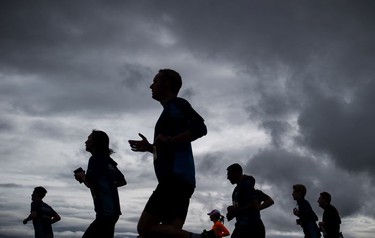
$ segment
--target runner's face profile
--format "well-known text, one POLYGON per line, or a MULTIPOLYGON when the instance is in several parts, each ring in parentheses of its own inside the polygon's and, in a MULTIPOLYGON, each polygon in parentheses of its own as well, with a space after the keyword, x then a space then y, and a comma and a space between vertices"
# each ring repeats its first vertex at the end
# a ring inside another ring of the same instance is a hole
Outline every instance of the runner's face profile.
POLYGON ((158 101, 160 101, 167 96, 167 89, 166 84, 163 80, 162 75, 159 73, 154 77, 153 82, 150 86, 150 88, 152 92, 152 98, 158 101))

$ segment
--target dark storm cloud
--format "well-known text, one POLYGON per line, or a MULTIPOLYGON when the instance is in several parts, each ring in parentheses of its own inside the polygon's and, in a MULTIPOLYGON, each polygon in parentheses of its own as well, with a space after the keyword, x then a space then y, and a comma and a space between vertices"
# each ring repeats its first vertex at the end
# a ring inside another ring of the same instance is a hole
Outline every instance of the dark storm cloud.
POLYGON ((8 132, 14 129, 14 125, 15 126, 13 122, 8 118, 0 118, 0 131, 4 132, 8 132))
MULTIPOLYGON (((246 3, 242 2, 242 8, 227 3, 227 8, 218 7, 212 2, 203 6, 211 8, 210 17, 201 22, 194 30, 190 29, 192 21, 182 21, 189 24, 177 29, 184 29, 179 36, 181 40, 188 39, 186 33, 193 34, 195 39, 194 44, 189 47, 198 54, 207 54, 207 57, 228 57, 236 62, 239 69, 256 76, 259 80, 256 84, 257 91, 252 91, 258 98, 257 103, 248 107, 251 118, 257 120, 272 137, 275 146, 281 146, 283 138, 293 125, 289 121, 291 116, 296 117, 300 135, 298 141, 301 145, 312 149, 317 153, 327 153, 344 169, 358 171, 364 171, 374 175, 374 168, 372 139, 375 135, 372 123, 375 112, 371 104, 374 90, 373 75, 375 75, 375 48, 373 43, 375 39, 373 23, 375 19, 373 14, 374 4, 367 1, 360 4, 349 1, 333 1, 329 3, 304 1, 291 4, 278 2, 246 3), (234 12, 238 21, 234 25, 228 21, 230 16, 232 21, 234 12), (220 28, 212 28, 213 22, 219 22, 220 28), (202 34, 206 30, 210 34, 202 34), (246 25, 240 31, 241 25, 246 25), (209 35, 208 39, 202 37, 209 35)), ((206 9, 191 5, 187 8, 199 11, 206 9)), ((188 17, 189 11, 179 19, 188 17)))
POLYGON ((122 81, 129 89, 133 90, 141 88, 141 89, 146 88, 152 83, 152 78, 156 73, 154 72, 150 69, 146 68, 141 65, 133 64, 124 64, 119 73, 121 77, 118 77, 124 80, 122 81))
POLYGON ((215 152, 208 154, 201 157, 196 157, 197 168, 202 172, 204 176, 212 177, 213 176, 216 174, 224 173, 225 172, 224 168, 223 168, 219 166, 215 166, 220 162, 218 161, 223 161, 223 158, 220 156, 218 152, 215 152))
MULTIPOLYGON (((81 1, 77 2, 27 1, 0 1, 0 97, 1 101, 0 130, 3 143, 0 147, 6 172, 18 177, 11 177, 12 182, 3 184, 3 189, 13 189, 12 185, 25 180, 18 179, 19 173, 40 174, 40 168, 54 172, 47 177, 71 185, 71 169, 87 162, 87 154, 81 147, 91 129, 107 128, 116 134, 114 144, 121 167, 125 169, 132 192, 138 192, 134 187, 150 188, 149 195, 156 180, 153 171, 150 156, 129 154, 125 145, 130 133, 136 138, 135 130, 152 135, 153 122, 147 122, 159 114, 161 109, 151 102, 149 87, 157 70, 172 64, 187 75, 180 95, 193 101, 193 106, 201 111, 209 127, 209 133, 202 144, 207 147, 196 156, 197 178, 197 195, 192 199, 204 207, 218 204, 223 210, 230 201, 230 193, 234 187, 226 181, 226 167, 233 162, 242 163, 248 172, 256 177, 258 186, 264 186, 276 202, 264 217, 270 224, 268 228, 283 232, 298 231, 291 210, 295 204, 291 197, 291 186, 295 183, 305 183, 308 187, 308 196, 315 209, 318 193, 325 189, 333 194, 335 204, 345 218, 358 214, 372 216, 374 212, 372 198, 375 194, 370 178, 375 175, 372 140, 375 134, 372 124, 375 112, 371 104, 374 99, 375 52, 374 43, 375 5, 373 1, 195 1, 191 2, 161 1, 81 1), (251 134, 255 122, 267 136, 246 141, 241 135, 251 134), (230 70, 230 78, 214 77, 230 70), (224 144, 222 148, 210 140, 224 144), (247 117, 238 114, 245 110, 247 117)), ((125 219, 134 226, 142 209, 134 202, 147 199, 140 195, 132 203, 124 202, 130 212, 125 219)), ((59 231, 83 231, 82 222, 89 222, 88 217, 81 217, 70 224, 60 224, 59 231)), ((72 219, 77 216, 71 210, 63 213, 72 219)), ((92 206, 74 209, 92 210, 92 206)), ((193 145, 201 146, 200 139, 193 145)), ((70 186, 65 193, 72 194, 70 186)))
POLYGON ((8 183, 4 184, 0 184, 0 187, 9 188, 13 188, 22 187, 18 184, 8 183))
POLYGON ((227 3, 218 4, 209 1, 201 4, 187 4, 184 12, 177 17, 172 10, 167 13, 172 19, 167 26, 173 29, 180 41, 197 55, 204 55, 209 58, 226 58, 234 60, 241 71, 257 76, 259 80, 257 84, 258 103, 249 106, 251 118, 258 120, 260 125, 271 135, 274 145, 281 146, 286 133, 294 126, 289 123, 290 115, 297 116, 300 136, 300 145, 313 149, 318 153, 327 153, 344 169, 358 171, 366 171, 373 175, 375 169, 372 157, 374 153, 372 142, 375 132, 371 125, 375 112, 371 105, 374 88, 373 78, 375 74, 374 17, 373 11, 375 7, 373 2, 366 1, 359 3, 348 1, 312 2, 313 1, 286 2, 272 1, 227 3), (191 12, 203 12, 209 9, 210 15, 206 18, 190 18, 191 12), (188 41, 192 36, 195 41, 188 41), (221 25, 214 29, 213 25, 221 25))
POLYGON ((170 11, 166 13, 173 19, 168 26, 173 28, 179 40, 189 47, 194 53, 216 58, 229 58, 237 63, 239 67, 248 67, 259 72, 272 69, 279 64, 292 67, 297 66, 308 66, 312 58, 325 56, 331 59, 329 54, 343 51, 353 50, 357 48, 364 49, 373 42, 367 37, 374 37, 372 22, 374 18, 372 11, 373 3, 365 0, 365 4, 358 4, 351 1, 332 1, 328 2, 314 1, 283 2, 277 1, 264 1, 260 2, 238 1, 234 4, 230 2, 223 2, 207 1, 203 3, 185 4, 183 13, 176 11, 170 11), (192 12, 196 12, 197 17, 191 18, 192 12), (209 16, 205 17, 207 12, 209 12, 209 16), (193 37, 194 41, 189 40, 193 37), (216 25, 221 27, 212 27, 216 25))
POLYGON ((340 208, 340 215, 345 216, 356 215, 359 211, 372 215, 373 209, 368 210, 368 203, 374 192, 369 186, 368 176, 361 174, 356 175, 337 169, 333 168, 334 164, 326 157, 315 158, 284 150, 277 149, 275 150, 268 150, 262 151, 250 159, 244 168, 250 173, 254 175, 259 183, 264 184, 272 184, 272 193, 276 198, 277 202, 282 204, 282 209, 290 210, 290 206, 292 186, 300 183, 306 185, 308 190, 308 196, 311 200, 310 202, 317 208, 316 200, 321 192, 326 191, 332 194, 333 200, 335 205, 340 208), (353 196, 353 194, 362 194, 362 197, 353 196), (272 169, 264 165, 272 165, 272 169))
POLYGON ((2 75, 2 84, 9 89, 3 93, 12 106, 29 114, 49 115, 85 109, 88 114, 95 108, 106 112, 128 108, 134 103, 132 99, 133 95, 144 91, 144 84, 149 84, 152 80, 149 67, 144 69, 138 64, 130 63, 121 64, 116 63, 119 57, 130 57, 136 54, 133 49, 137 49, 141 42, 150 40, 142 37, 143 32, 138 32, 134 26, 138 17, 133 17, 134 13, 128 11, 126 6, 120 10, 116 6, 120 2, 114 1, 109 4, 105 4, 100 1, 84 1, 80 4, 71 4, 60 2, 39 1, 38 4, 22 1, 3 1, 1 9, 1 23, 0 69, 7 75, 2 75), (142 85, 138 87, 128 87, 137 84, 142 85), (20 97, 11 97, 18 94, 20 97), (14 83, 17 78, 18 84, 14 83), (85 10, 90 7, 90 11, 85 10), (38 92, 32 94, 28 92, 38 92))

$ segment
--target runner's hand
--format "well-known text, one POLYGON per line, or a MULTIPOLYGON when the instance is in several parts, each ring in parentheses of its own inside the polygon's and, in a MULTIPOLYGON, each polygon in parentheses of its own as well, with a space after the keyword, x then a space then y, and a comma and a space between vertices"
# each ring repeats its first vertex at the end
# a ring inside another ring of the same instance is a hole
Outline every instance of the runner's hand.
POLYGON ((132 151, 141 152, 152 152, 152 144, 149 143, 146 137, 139 133, 138 135, 143 139, 141 140, 130 140, 128 141, 130 145, 132 151))

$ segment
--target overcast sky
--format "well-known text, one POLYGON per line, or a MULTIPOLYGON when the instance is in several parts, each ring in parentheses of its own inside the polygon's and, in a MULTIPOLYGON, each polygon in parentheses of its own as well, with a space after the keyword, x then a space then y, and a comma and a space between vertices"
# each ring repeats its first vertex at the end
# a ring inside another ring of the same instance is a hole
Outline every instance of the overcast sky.
MULTIPOLYGON (((127 141, 138 138, 139 131, 151 140, 155 123, 162 109, 161 105, 151 98, 150 83, 160 68, 173 68, 182 75, 183 85, 180 96, 188 100, 204 119, 208 128, 208 135, 193 142, 198 186, 192 198, 185 228, 198 233, 213 226, 205 213, 218 208, 223 214, 231 203, 232 185, 226 180, 226 167, 238 161, 246 172, 256 178, 256 186, 274 199, 275 205, 262 212, 268 238, 304 237, 301 228, 296 225, 292 210, 296 204, 291 195, 293 184, 302 183, 308 187, 307 198, 321 220, 322 210, 317 204, 320 191, 330 192, 342 218, 342 230, 346 238, 372 238, 375 231, 375 145, 375 109, 373 105, 375 98, 375 1, 321 0, 227 1, 223 0, 165 1, 56 1, 2 0, 0 7, 0 237, 34 237, 32 224, 23 225, 22 220, 29 214, 32 190, 36 186, 44 186, 48 191, 44 200, 61 215, 62 220, 54 225, 55 237, 80 237, 94 218, 92 198, 88 189, 74 180, 72 171, 79 167, 86 168, 90 154, 85 151, 84 143, 92 129, 104 130, 110 136, 111 146, 116 152, 113 156, 128 180, 128 186, 120 188, 122 215, 116 227, 116 237, 136 236, 136 224, 147 200, 156 185, 151 155, 132 152, 127 141)), ((224 223, 232 230, 234 221, 224 223)))

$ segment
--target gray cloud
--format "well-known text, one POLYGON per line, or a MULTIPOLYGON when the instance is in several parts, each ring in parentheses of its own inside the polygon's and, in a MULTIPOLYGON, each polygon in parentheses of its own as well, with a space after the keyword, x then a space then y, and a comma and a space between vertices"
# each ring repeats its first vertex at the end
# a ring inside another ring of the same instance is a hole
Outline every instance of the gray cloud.
POLYGON ((305 183, 308 188, 308 198, 320 216, 321 210, 315 202, 322 189, 330 192, 345 221, 354 221, 360 230, 347 231, 346 237, 356 237, 374 229, 373 189, 374 169, 372 139, 375 133, 372 123, 375 114, 372 106, 374 86, 374 3, 370 1, 235 1, 196 1, 183 3, 172 1, 152 2, 143 0, 134 2, 107 1, 53 2, 41 0, 37 1, 0 1, 0 122, 2 185, 1 213, 13 217, 1 237, 32 237, 32 229, 16 223, 27 212, 31 189, 38 183, 51 187, 50 196, 68 219, 56 224, 57 237, 78 237, 93 217, 81 214, 92 210, 89 194, 72 181, 71 171, 77 167, 86 165, 88 156, 83 147, 87 135, 94 128, 107 131, 111 136, 112 147, 116 150, 115 159, 126 173, 130 189, 123 192, 125 213, 118 236, 125 237, 132 233, 147 198, 156 182, 150 155, 131 153, 126 140, 136 138, 139 131, 152 139, 154 124, 161 110, 160 104, 151 99, 149 86, 158 68, 176 68, 184 78, 181 96, 187 98, 205 119, 209 127, 208 135, 194 143, 197 172, 197 191, 193 198, 189 227, 201 229, 203 218, 199 215, 203 209, 211 209, 216 203, 223 211, 229 202, 233 186, 226 181, 226 166, 239 161, 257 180, 257 185, 275 198, 276 204, 264 212, 263 218, 272 237, 289 237, 290 233, 301 234, 290 212, 294 204, 290 194, 293 183, 305 183), (368 228, 362 228, 362 216, 369 220, 368 228), (24 197, 11 202, 8 195, 24 197), (90 203, 77 204, 77 200, 90 203), (72 193, 78 196, 69 198, 72 193))

